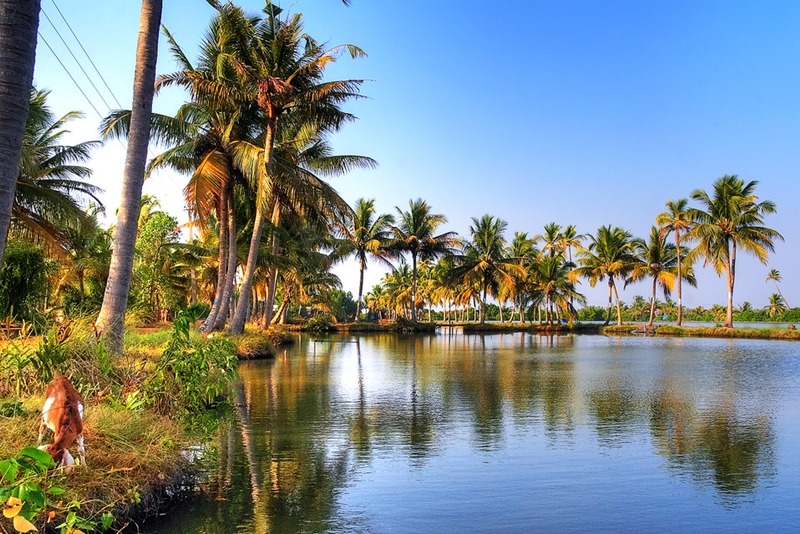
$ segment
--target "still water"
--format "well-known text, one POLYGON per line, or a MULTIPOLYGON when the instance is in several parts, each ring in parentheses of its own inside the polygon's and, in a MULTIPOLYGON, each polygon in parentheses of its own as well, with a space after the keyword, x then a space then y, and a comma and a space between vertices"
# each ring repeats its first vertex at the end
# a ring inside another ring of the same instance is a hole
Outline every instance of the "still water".
POLYGON ((800 343, 778 341, 580 336, 547 337, 528 334, 465 335, 447 332, 425 337, 368 336, 315 339, 304 337, 274 360, 241 364, 236 420, 221 432, 216 444, 219 460, 208 495, 182 504, 164 523, 146 523, 143 531, 169 533, 364 532, 640 532, 645 531, 800 532, 800 343))

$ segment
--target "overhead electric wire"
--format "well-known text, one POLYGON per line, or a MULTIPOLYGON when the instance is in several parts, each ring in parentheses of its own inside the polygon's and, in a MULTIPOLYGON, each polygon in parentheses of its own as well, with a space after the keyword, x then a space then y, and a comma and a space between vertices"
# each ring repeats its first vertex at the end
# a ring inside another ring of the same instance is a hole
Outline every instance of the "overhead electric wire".
POLYGON ((71 33, 94 69, 111 95, 118 107, 118 109, 123 109, 123 107, 118 100, 106 81, 84 47, 67 20, 54 0, 51 1, 71 33))
POLYGON ((69 53, 73 58, 84 75, 103 103, 109 111, 112 109, 103 96, 77 58, 66 41, 48 16, 43 7, 42 6, 41 11, 52 27, 69 53))
POLYGON ((98 110, 94 105, 87 95, 72 75, 69 70, 57 55, 54 50, 49 44, 40 31, 38 33, 39 37, 45 44, 70 78, 92 108, 102 120, 104 117, 98 110))

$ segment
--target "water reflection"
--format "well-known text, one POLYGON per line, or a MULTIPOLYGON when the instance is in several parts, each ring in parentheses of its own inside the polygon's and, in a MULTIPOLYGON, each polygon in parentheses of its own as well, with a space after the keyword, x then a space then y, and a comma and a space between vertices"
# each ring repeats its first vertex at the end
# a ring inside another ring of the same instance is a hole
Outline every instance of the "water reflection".
MULTIPOLYGON (((217 499, 204 505, 205 511, 177 521, 182 532, 298 532, 383 530, 371 522, 373 494, 408 468, 425 474, 434 460, 448 458, 449 487, 470 487, 470 482, 459 479, 458 466, 477 454, 487 462, 511 464, 492 472, 493 476, 537 480, 547 483, 546 474, 533 470, 537 457, 520 445, 520 438, 577 462, 593 450, 636 450, 643 445, 651 457, 662 459, 661 473, 648 471, 641 476, 683 479, 683 484, 709 490, 726 509, 738 507, 771 483, 776 475, 774 412, 780 401, 781 371, 764 365, 763 345, 745 346, 724 341, 633 339, 515 334, 484 336, 447 333, 437 336, 375 336, 310 340, 306 338, 272 362, 252 362, 241 365, 236 419, 219 437, 220 460, 214 488, 217 499)), ((627 481, 611 480, 624 488, 627 481)))

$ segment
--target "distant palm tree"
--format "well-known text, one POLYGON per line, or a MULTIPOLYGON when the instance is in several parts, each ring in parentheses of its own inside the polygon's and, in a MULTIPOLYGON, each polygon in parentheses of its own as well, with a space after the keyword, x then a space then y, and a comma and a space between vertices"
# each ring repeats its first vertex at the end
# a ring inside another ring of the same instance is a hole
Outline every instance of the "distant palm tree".
POLYGON ((359 264, 359 287, 354 321, 358 321, 360 311, 363 305, 362 297, 363 293, 364 272, 367 267, 367 261, 369 257, 389 265, 389 252, 386 247, 391 237, 391 226, 394 222, 394 217, 390 214, 376 214, 374 206, 375 200, 359 198, 356 202, 352 217, 345 229, 345 246, 343 251, 345 255, 354 254, 359 264))
POLYGON ((769 298, 769 304, 765 308, 767 311, 770 318, 774 318, 782 314, 787 310, 786 305, 781 295, 779 294, 771 294, 769 298))
POLYGON ((453 232, 447 232, 440 234, 436 234, 437 229, 448 220, 444 215, 432 213, 429 205, 421 199, 409 200, 409 211, 404 211, 396 207, 398 213, 397 225, 392 227, 393 239, 390 247, 393 251, 410 253, 412 259, 411 310, 411 320, 416 322, 416 304, 417 260, 432 259, 442 255, 452 254, 458 242, 457 235, 453 232))
POLYGON ((765 281, 767 282, 772 281, 775 283, 776 289, 783 300, 787 307, 790 307, 788 303, 782 293, 778 284, 782 281, 782 277, 780 273, 777 269, 771 269, 768 274, 765 281))
POLYGON ((95 207, 95 213, 102 212, 102 205, 98 198, 101 189, 85 181, 91 174, 92 170, 81 165, 89 159, 92 150, 101 144, 98 140, 71 145, 60 144, 61 138, 69 132, 64 128, 68 121, 82 117, 81 113, 73 111, 57 119, 47 105, 48 91, 42 91, 31 88, 30 103, 23 142, 19 175, 13 206, 14 232, 24 231, 46 242, 50 247, 65 248, 67 240, 76 233, 92 234, 96 228, 96 221, 84 209, 80 200, 90 201, 95 207))
POLYGON ((671 291, 677 280, 683 278, 692 286, 696 286, 696 280, 692 270, 684 268, 683 274, 678 269, 678 249, 674 244, 666 242, 666 235, 653 225, 648 241, 638 239, 634 240, 635 254, 635 259, 632 270, 625 281, 625 285, 639 281, 647 277, 652 277, 652 291, 650 303, 648 326, 652 325, 655 315, 657 286, 662 287, 665 298, 669 297, 671 291))
POLYGON ((588 279, 591 287, 604 280, 608 279, 608 312, 606 320, 606 325, 610 320, 612 299, 616 300, 617 316, 617 324, 622 325, 622 309, 615 281, 619 279, 623 281, 632 269, 635 260, 632 236, 629 232, 620 228, 607 225, 599 228, 595 236, 589 236, 589 246, 578 251, 578 257, 579 266, 576 271, 582 276, 588 279))
POLYGON ((761 262, 766 264, 769 252, 774 251, 774 240, 784 240, 780 233, 771 228, 764 226, 764 215, 776 212, 776 207, 773 201, 759 201, 755 193, 757 181, 745 182, 734 175, 725 175, 713 183, 713 197, 703 190, 697 190, 692 193, 692 198, 701 203, 705 209, 690 209, 690 219, 696 224, 688 235, 699 242, 691 255, 699 254, 705 257, 705 264, 711 264, 719 276, 725 272, 727 284, 727 309, 724 327, 733 328, 733 299, 736 269, 737 252, 739 248, 756 256, 761 262))
POLYGON ((499 289, 503 282, 507 284, 512 283, 515 276, 525 271, 516 263, 515 259, 505 255, 505 239, 504 235, 508 222, 487 214, 478 219, 473 217, 470 229, 471 240, 464 245, 463 254, 455 256, 455 266, 448 277, 454 282, 461 281, 469 283, 474 281, 480 289, 480 324, 485 323, 487 295, 497 296, 499 289))
POLYGON ((544 225, 544 232, 533 237, 534 243, 543 242, 542 250, 543 254, 546 251, 551 258, 562 251, 562 242, 561 225, 554 222, 551 222, 544 225))
MULTIPOLYGON (((674 237, 676 249, 677 267, 677 272, 683 272, 682 259, 681 236, 686 234, 692 227, 692 222, 689 218, 688 200, 684 198, 673 201, 671 200, 666 203, 667 210, 659 214, 656 218, 656 224, 661 227, 661 232, 665 234, 670 232, 674 232, 674 237)), ((677 326, 681 326, 683 321, 682 290, 682 281, 680 276, 677 280, 677 326)))
POLYGON ((550 323, 556 318, 551 312, 552 305, 556 307, 562 317, 567 317, 570 321, 575 318, 577 314, 573 305, 574 300, 585 305, 586 300, 582 294, 578 293, 575 286, 578 279, 573 275, 576 265, 567 261, 561 256, 545 257, 536 264, 537 275, 536 280, 537 287, 544 300, 546 321, 550 323))

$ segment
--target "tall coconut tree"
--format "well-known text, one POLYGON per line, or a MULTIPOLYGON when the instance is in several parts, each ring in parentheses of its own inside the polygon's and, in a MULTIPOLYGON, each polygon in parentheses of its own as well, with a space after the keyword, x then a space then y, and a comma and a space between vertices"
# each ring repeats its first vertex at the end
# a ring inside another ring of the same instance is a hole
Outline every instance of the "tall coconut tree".
POLYGON ((114 354, 120 354, 122 350, 124 319, 130 288, 140 203, 147 160, 147 153, 150 135, 150 118, 154 93, 155 72, 158 52, 158 36, 162 10, 162 0, 142 0, 139 35, 136 54, 132 109, 128 147, 125 160, 120 206, 116 216, 118 220, 114 233, 114 243, 108 280, 101 309, 95 324, 96 329, 106 341, 109 349, 114 354))
POLYGON ((450 276, 453 281, 475 282, 480 289, 480 324, 485 323, 487 296, 497 296, 500 286, 504 283, 511 284, 515 275, 519 275, 524 271, 513 258, 506 256, 505 251, 506 241, 504 235, 507 228, 507 222, 499 218, 487 214, 478 219, 473 216, 470 228, 470 241, 464 244, 463 253, 455 257, 455 266, 452 270, 450 276))
POLYGON ((542 253, 552 257, 562 252, 561 236, 561 225, 554 222, 551 222, 544 225, 544 230, 542 234, 535 235, 533 239, 535 243, 542 242, 542 253))
MULTIPOLYGON (((263 131, 260 152, 249 146, 241 146, 239 151, 240 167, 247 168, 246 175, 255 183, 256 212, 251 240, 240 291, 241 295, 250 295, 257 264, 258 251, 267 219, 273 228, 278 228, 284 207, 276 193, 280 181, 274 168, 274 149, 282 123, 288 121, 305 122, 320 133, 334 131, 355 117, 339 109, 342 103, 357 96, 361 80, 323 81, 325 66, 334 61, 344 49, 353 57, 364 56, 363 51, 351 44, 329 48, 319 44, 304 31, 300 14, 283 18, 279 8, 267 2, 263 17, 251 17, 230 3, 217 6, 219 22, 228 32, 230 39, 230 53, 221 58, 235 73, 234 79, 225 82, 194 75, 186 76, 184 71, 162 78, 162 83, 183 85, 191 90, 256 108, 260 114, 263 131)), ((248 306, 247 299, 240 299, 230 327, 233 332, 242 331, 248 306)), ((266 306, 267 314, 271 314, 277 283, 277 267, 270 272, 266 306)), ((273 231, 270 242, 275 254, 279 248, 279 233, 273 231)))
MULTIPOLYGON (((664 234, 672 232, 674 236, 674 240, 676 248, 676 268, 678 272, 684 272, 682 262, 683 258, 681 244, 682 236, 684 236, 692 229, 692 222, 689 217, 688 199, 682 198, 680 199, 667 201, 666 206, 667 209, 656 217, 656 224, 661 227, 660 231, 664 234)), ((676 325, 681 327, 683 320, 682 289, 682 277, 676 279, 677 316, 676 325)))
POLYGON ((635 255, 631 270, 625 281, 625 286, 652 277, 652 289, 649 307, 649 317, 647 325, 651 326, 654 320, 658 286, 662 288, 665 299, 669 297, 673 288, 682 278, 695 288, 696 282, 691 266, 683 266, 683 271, 679 270, 679 248, 673 244, 666 242, 666 236, 659 228, 654 226, 651 230, 648 240, 636 239, 633 242, 635 249, 635 255))
POLYGON ((616 285, 616 280, 624 280, 631 270, 635 260, 634 253, 634 246, 630 232, 620 228, 607 225, 599 228, 594 236, 590 235, 588 246, 578 251, 578 258, 579 266, 576 271, 589 281, 591 287, 604 280, 608 281, 608 309, 606 324, 610 322, 612 299, 616 302, 617 318, 617 324, 622 325, 622 309, 616 285))
POLYGON ((778 292, 786 306, 790 307, 788 303, 782 293, 779 285, 782 280, 782 277, 780 273, 777 269, 771 269, 768 274, 765 281, 768 282, 772 281, 775 285, 778 292))
POLYGON ((735 175, 725 175, 714 182, 712 195, 699 189, 692 193, 691 198, 700 203, 702 207, 689 210, 690 218, 695 225, 688 235, 699 242, 691 254, 704 256, 706 266, 710 263, 719 276, 725 273, 727 290, 727 310, 723 327, 733 328, 733 299, 735 283, 737 254, 739 248, 755 256, 766 265, 769 252, 774 251, 774 241, 784 239, 779 232, 764 225, 764 216, 776 212, 776 204, 771 201, 759 201, 755 191, 758 181, 746 182, 735 175))
POLYGON ((91 234, 96 228, 95 220, 85 210, 85 203, 92 203, 94 212, 103 211, 97 195, 103 190, 85 181, 91 174, 91 169, 82 165, 90 156, 91 150, 99 145, 99 140, 70 145, 61 144, 61 140, 68 132, 66 128, 68 122, 83 116, 78 112, 70 112, 57 119, 47 104, 49 92, 31 89, 29 111, 26 122, 18 181, 13 206, 13 222, 15 232, 24 232, 34 239, 43 240, 51 248, 65 250, 69 239, 76 233, 91 234))
POLYGON ((419 198, 410 200, 408 211, 404 211, 397 207, 397 225, 392 227, 393 239, 389 249, 402 253, 407 253, 411 255, 412 262, 411 307, 411 320, 417 322, 416 309, 417 260, 434 259, 442 255, 452 254, 459 241, 455 232, 436 233, 439 227, 448 221, 443 214, 432 213, 428 203, 419 198))
POLYGON ((387 247, 391 237, 391 226, 395 221, 391 214, 377 214, 374 205, 375 200, 359 198, 355 204, 352 217, 345 228, 343 254, 347 256, 354 255, 359 265, 359 286, 356 307, 355 321, 359 320, 359 313, 364 304, 362 300, 364 275, 369 257, 391 267, 389 260, 390 253, 387 247))
POLYGON ((4 110, 0 116, 0 261, 2 261, 11 218, 17 180, 19 175, 20 156, 29 104, 34 69, 40 6, 40 0, 0 0, 0 110, 4 110))

